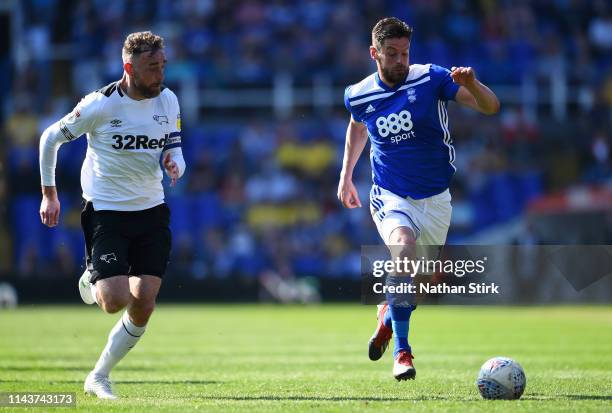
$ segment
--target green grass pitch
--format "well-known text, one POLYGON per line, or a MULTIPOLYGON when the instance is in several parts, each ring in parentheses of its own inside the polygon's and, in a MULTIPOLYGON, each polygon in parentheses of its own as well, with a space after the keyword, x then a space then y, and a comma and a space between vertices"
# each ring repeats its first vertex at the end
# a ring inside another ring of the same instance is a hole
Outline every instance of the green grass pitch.
MULTIPOLYGON (((522 307, 420 307, 413 315, 410 340, 416 354, 417 380, 397 383, 391 376, 391 356, 389 351, 378 363, 367 359, 367 342, 375 323, 375 308, 371 306, 347 305, 293 306, 235 305, 160 305, 150 322, 147 334, 112 374, 120 401, 104 402, 82 394, 83 380, 95 362, 118 315, 108 315, 94 307, 27 306, 0 312, 0 391, 48 391, 77 393, 77 407, 52 411, 113 412, 263 411, 272 412, 330 411, 475 412, 567 412, 612 411, 612 306, 522 307), (481 399, 474 384, 480 366, 487 359, 497 355, 512 357, 521 363, 527 374, 527 389, 520 401, 486 401, 481 399)), ((49 411, 39 407, 5 408, 0 411, 34 412, 49 411)))

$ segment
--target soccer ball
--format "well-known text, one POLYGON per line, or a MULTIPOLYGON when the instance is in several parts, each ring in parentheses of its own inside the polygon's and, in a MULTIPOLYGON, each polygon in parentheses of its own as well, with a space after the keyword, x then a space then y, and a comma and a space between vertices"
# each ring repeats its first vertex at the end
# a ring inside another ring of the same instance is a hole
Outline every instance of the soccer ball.
POLYGON ((480 370, 476 383, 482 397, 486 399, 505 399, 510 400, 515 399, 519 399, 523 393, 526 386, 526 377, 523 368, 515 361, 509 358, 503 357, 494 357, 484 363, 480 370))
POLYGON ((0 309, 7 308, 11 309, 16 307, 18 302, 18 298, 16 289, 10 284, 3 282, 0 285, 0 309))

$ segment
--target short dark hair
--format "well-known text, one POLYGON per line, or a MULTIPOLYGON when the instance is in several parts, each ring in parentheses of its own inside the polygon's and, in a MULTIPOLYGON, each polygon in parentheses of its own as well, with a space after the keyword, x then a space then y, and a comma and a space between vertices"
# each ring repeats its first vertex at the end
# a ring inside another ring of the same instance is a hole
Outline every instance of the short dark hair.
POLYGON ((387 17, 378 21, 375 25, 372 31, 372 44, 378 49, 382 48, 384 40, 391 38, 398 38, 407 37, 410 41, 413 30, 410 26, 398 18, 392 17, 387 17))
POLYGON ((133 56, 146 52, 154 52, 164 47, 163 40, 161 36, 156 35, 149 31, 145 31, 141 32, 130 33, 126 38, 122 50, 122 57, 124 62, 130 61, 133 56))

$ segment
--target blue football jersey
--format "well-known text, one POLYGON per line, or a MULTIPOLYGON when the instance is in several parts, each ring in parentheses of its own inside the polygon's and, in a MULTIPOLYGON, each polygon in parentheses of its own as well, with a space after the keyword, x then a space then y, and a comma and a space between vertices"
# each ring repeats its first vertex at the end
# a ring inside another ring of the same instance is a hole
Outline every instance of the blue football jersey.
POLYGON ((409 196, 414 199, 421 199, 438 194, 446 190, 455 171, 454 165, 455 153, 450 134, 447 110, 447 102, 454 99, 459 87, 452 80, 449 70, 432 64, 423 65, 411 64, 406 81, 392 88, 382 82, 377 72, 346 89, 344 97, 345 105, 356 121, 365 123, 371 143, 371 150, 370 154, 374 183, 402 197, 409 196))

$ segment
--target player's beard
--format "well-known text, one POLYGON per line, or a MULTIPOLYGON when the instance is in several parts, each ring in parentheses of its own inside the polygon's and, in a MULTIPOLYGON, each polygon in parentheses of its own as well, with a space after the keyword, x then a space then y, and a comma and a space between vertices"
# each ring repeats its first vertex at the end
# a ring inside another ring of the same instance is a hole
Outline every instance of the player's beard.
POLYGON ((147 99, 156 97, 160 94, 161 90, 160 85, 151 85, 147 86, 140 82, 139 79, 134 78, 133 86, 137 91, 140 95, 147 99))
POLYGON ((395 85, 405 80, 408 74, 408 66, 398 65, 393 66, 395 67, 390 68, 382 67, 382 72, 384 79, 391 83, 395 85))

